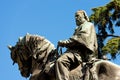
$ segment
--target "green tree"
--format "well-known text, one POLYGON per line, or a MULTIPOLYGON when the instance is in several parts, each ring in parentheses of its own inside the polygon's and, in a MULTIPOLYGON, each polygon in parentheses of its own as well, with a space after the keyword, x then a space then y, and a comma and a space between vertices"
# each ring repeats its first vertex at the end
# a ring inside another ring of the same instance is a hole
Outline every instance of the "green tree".
POLYGON ((115 59, 117 53, 118 55, 120 52, 119 53, 120 47, 120 36, 113 34, 115 33, 114 28, 116 27, 120 27, 120 0, 113 0, 104 6, 99 7, 95 8, 92 9, 93 13, 90 17, 90 19, 95 25, 98 31, 97 30, 98 44, 98 58, 102 58, 102 55, 106 55, 106 54, 110 53, 112 58, 115 59), (111 37, 110 41, 109 39, 106 45, 104 45, 104 40, 107 40, 105 39, 109 37, 111 37))

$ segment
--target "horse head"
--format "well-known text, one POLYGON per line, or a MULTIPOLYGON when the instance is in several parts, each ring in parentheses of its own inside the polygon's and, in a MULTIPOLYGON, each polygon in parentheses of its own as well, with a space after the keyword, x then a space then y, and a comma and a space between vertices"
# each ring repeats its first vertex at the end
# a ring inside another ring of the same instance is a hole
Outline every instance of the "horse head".
POLYGON ((10 46, 9 44, 8 48, 10 49, 11 53, 11 58, 13 61, 13 66, 16 62, 17 63, 22 76, 25 77, 29 77, 29 76, 31 72, 31 66, 32 60, 31 62, 32 58, 31 53, 30 54, 29 48, 28 48, 25 40, 26 36, 22 38, 21 36, 15 46, 10 46))
POLYGON ((35 72, 31 70, 33 70, 37 67, 35 67, 37 63, 37 65, 39 68, 38 64, 41 64, 38 62, 42 61, 40 62, 46 62, 48 58, 50 52, 55 49, 54 45, 49 41, 43 37, 42 36, 34 35, 32 35, 28 34, 23 37, 24 38, 19 38, 19 39, 15 46, 8 46, 9 50, 10 48, 11 54, 11 58, 13 61, 13 63, 17 63, 22 76, 25 77, 29 77, 29 75, 34 73, 35 72), (36 64, 32 63, 35 61, 36 64))
POLYGON ((13 61, 13 65, 15 63, 17 63, 19 67, 20 72, 21 70, 21 75, 24 77, 29 77, 30 73, 31 63, 30 59, 31 61, 30 55, 24 54, 24 47, 21 47, 21 45, 17 45, 13 47, 9 47, 11 50, 11 57, 13 61), (28 56, 28 57, 27 58, 27 56, 28 56))

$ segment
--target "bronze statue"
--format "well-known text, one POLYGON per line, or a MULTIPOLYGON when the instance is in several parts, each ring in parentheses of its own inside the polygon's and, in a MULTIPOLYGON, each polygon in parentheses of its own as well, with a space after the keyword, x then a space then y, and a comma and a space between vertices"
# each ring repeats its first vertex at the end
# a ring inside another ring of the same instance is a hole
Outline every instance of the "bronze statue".
MULTIPOLYGON (((56 50, 53 44, 48 40, 41 36, 28 34, 23 37, 19 39, 15 46, 9 46, 9 48, 11 51, 11 57, 15 64, 16 63, 17 63, 22 76, 27 78, 28 77, 29 77, 31 73, 31 75, 30 80, 56 80, 55 77, 55 69, 54 71, 55 66, 54 65, 57 58, 56 56, 57 54, 56 55, 56 50)), ((74 71, 72 71, 71 70, 71 76, 75 76, 73 75, 72 74, 74 74, 74 71)), ((80 77, 80 75, 77 76, 80 77)), ((79 69, 81 69, 80 67, 79 69)), ((78 71, 77 73, 79 73, 78 71)))
MULTIPOLYGON (((11 57, 15 64, 16 63, 17 63, 22 76, 27 78, 28 77, 30 76, 30 79, 28 80, 56 80, 55 74, 56 74, 55 68, 56 66, 54 65, 57 59, 56 56, 56 50, 53 44, 49 41, 43 37, 42 36, 26 34, 23 38, 20 38, 18 42, 17 42, 15 46, 8 46, 11 51, 11 57)), ((75 68, 74 66, 69 72, 69 80, 104 80, 102 79, 109 80, 120 80, 120 66, 114 64, 109 61, 105 60, 94 59, 89 62, 83 62, 83 65, 80 64, 79 66, 75 68)))
POLYGON ((17 63, 22 76, 27 78, 27 77, 31 76, 29 80, 105 80, 120 80, 120 66, 118 66, 114 64, 109 61, 105 60, 100 60, 93 57, 91 59, 91 55, 93 56, 97 54, 97 43, 96 36, 93 24, 89 22, 88 23, 88 18, 85 12, 86 11, 80 10, 78 11, 77 11, 75 15, 77 28, 76 28, 75 32, 71 38, 67 40, 63 41, 59 41, 58 44, 59 46, 66 47, 67 49, 67 51, 63 54, 59 56, 58 55, 57 50, 51 42, 42 36, 28 34, 23 37, 19 38, 19 39, 15 46, 8 46, 8 47, 11 51, 11 58, 13 61, 13 63, 17 63))
POLYGON ((56 61, 56 76, 57 80, 69 80, 69 70, 73 70, 71 69, 75 68, 81 64, 83 63, 81 62, 88 62, 90 59, 90 55, 96 54, 97 50, 97 42, 96 33, 94 27, 94 25, 92 23, 88 22, 89 20, 87 15, 85 11, 83 10, 78 10, 75 14, 76 23, 77 27, 75 30, 75 31, 73 35, 70 39, 62 41, 59 41, 58 44, 60 46, 67 47, 67 51, 56 61))

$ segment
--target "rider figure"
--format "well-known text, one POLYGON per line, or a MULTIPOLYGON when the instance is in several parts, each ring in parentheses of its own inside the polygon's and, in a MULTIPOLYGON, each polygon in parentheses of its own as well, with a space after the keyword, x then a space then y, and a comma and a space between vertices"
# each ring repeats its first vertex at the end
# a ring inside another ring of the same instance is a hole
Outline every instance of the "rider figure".
POLYGON ((95 55, 97 52, 97 41, 96 34, 94 26, 90 21, 89 23, 89 19, 84 10, 79 10, 75 13, 75 17, 77 28, 75 30, 74 34, 67 40, 63 40, 62 42, 61 39, 58 43, 59 46, 66 47, 67 49, 63 55, 57 59, 57 60, 55 64, 56 76, 56 80, 69 80, 69 71, 75 68, 79 65, 80 65, 80 63, 89 61, 90 59, 90 55, 95 55))

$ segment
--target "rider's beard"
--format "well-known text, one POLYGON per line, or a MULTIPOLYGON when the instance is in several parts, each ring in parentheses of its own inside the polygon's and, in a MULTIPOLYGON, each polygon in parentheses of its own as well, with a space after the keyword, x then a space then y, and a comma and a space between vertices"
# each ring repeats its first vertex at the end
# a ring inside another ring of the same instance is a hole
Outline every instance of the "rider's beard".
POLYGON ((83 17, 82 19, 76 19, 76 25, 79 26, 86 21, 83 17))

